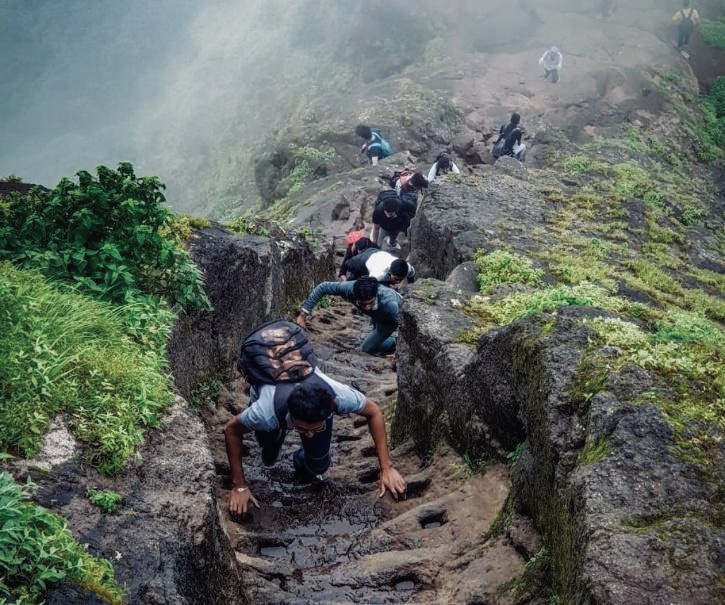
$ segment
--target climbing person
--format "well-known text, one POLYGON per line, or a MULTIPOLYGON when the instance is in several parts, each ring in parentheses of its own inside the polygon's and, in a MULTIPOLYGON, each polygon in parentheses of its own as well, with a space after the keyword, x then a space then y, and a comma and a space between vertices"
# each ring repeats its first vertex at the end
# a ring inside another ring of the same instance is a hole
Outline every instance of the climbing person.
POLYGON ((672 18, 672 22, 676 23, 678 28, 678 37, 677 48, 681 49, 689 44, 690 37, 696 27, 700 22, 699 12, 692 6, 690 0, 683 0, 683 7, 676 12, 672 18))
POLYGON ((359 391, 327 376, 316 365, 316 358, 304 331, 292 322, 277 321, 261 327, 246 339, 238 365, 250 385, 250 404, 243 412, 232 417, 225 425, 224 432, 226 451, 231 473, 230 512, 239 515, 247 513, 251 505, 261 508, 245 476, 242 457, 244 435, 254 431, 261 448, 262 464, 269 466, 276 462, 288 431, 296 431, 300 437, 300 446, 293 454, 292 460, 298 479, 307 482, 320 482, 331 465, 330 451, 334 416, 353 413, 365 417, 374 445, 380 469, 379 498, 389 491, 396 500, 405 494, 406 482, 392 464, 387 444, 384 419, 379 406, 359 391), (266 347, 272 348, 278 341, 283 340, 288 337, 293 346, 287 359, 263 353, 260 361, 255 361, 254 355, 245 357, 244 348, 250 342, 256 353, 260 352, 259 343, 267 339, 266 347), (272 365, 276 363, 283 365, 289 361, 289 372, 297 372, 297 376, 277 373, 280 368, 272 365), (267 369, 258 370, 267 362, 273 370, 270 381, 267 376, 267 369))
POLYGON ((345 282, 348 278, 347 273, 348 273, 347 264, 360 253, 369 249, 380 250, 380 247, 365 236, 365 231, 356 231, 348 234, 348 243, 347 248, 338 272, 338 279, 345 282))
POLYGON ((493 146, 492 155, 494 160, 506 155, 511 156, 522 162, 525 160, 526 146, 522 141, 523 129, 519 126, 520 120, 520 115, 515 112, 511 114, 510 123, 501 125, 499 135, 493 146))
POLYGON ((365 140, 361 147, 361 153, 365 153, 371 165, 376 166, 380 160, 391 155, 392 150, 387 140, 383 138, 379 130, 373 129, 366 125, 360 124, 355 129, 356 134, 365 140))
POLYGON ((415 270, 412 264, 385 251, 373 248, 369 248, 348 261, 346 265, 347 279, 354 280, 368 275, 376 278, 380 284, 390 287, 396 286, 404 280, 412 284, 415 279, 415 270))
POLYGON ((396 171, 390 179, 390 184, 396 191, 401 204, 401 212, 408 215, 411 220, 415 216, 419 202, 419 195, 424 196, 429 183, 425 176, 418 172, 407 169, 402 171, 396 171))
POLYGON ((434 182, 438 177, 449 173, 460 174, 460 170, 447 152, 443 151, 436 156, 436 160, 429 170, 427 178, 429 182, 434 182))
POLYGON ((334 282, 322 282, 315 286, 301 306, 300 311, 294 320, 302 327, 306 327, 306 318, 324 296, 338 296, 350 302, 362 313, 370 317, 372 325, 372 332, 362 341, 361 351, 374 355, 386 355, 394 352, 396 345, 396 340, 393 335, 399 324, 399 308, 402 301, 401 295, 391 288, 381 285, 374 277, 364 276, 354 281, 334 282))
POLYGON ((392 250, 400 250, 401 247, 397 240, 400 233, 407 233, 411 219, 411 208, 404 208, 395 190, 384 190, 378 195, 372 217, 373 225, 370 238, 373 242, 379 245, 385 244, 392 250))
POLYGON ((548 79, 551 75, 551 82, 556 84, 559 80, 559 72, 561 71, 563 64, 563 56, 559 49, 555 46, 552 46, 542 54, 538 62, 544 69, 544 79, 548 79))

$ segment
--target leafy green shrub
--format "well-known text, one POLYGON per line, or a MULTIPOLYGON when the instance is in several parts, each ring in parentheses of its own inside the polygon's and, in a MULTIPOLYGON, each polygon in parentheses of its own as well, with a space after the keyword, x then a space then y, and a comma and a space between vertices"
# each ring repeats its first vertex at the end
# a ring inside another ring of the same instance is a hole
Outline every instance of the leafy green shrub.
POLYGON ((10 195, 7 210, 0 228, 0 260, 9 260, 23 267, 39 269, 48 277, 70 283, 91 296, 116 303, 130 302, 140 295, 151 295, 166 299, 173 306, 194 305, 201 308, 210 308, 199 273, 190 260, 188 253, 162 234, 162 229, 170 222, 172 214, 162 193, 164 186, 154 177, 136 177, 130 163, 120 163, 117 172, 101 165, 97 169, 98 179, 85 171, 77 172, 78 184, 65 178, 50 192, 37 191, 29 196, 10 195))
POLYGON ((160 230, 161 235, 171 240, 180 245, 190 240, 193 234, 193 229, 204 229, 210 225, 209 220, 184 214, 173 214, 170 219, 160 230))
POLYGON ((705 43, 716 48, 725 49, 725 21, 717 21, 703 20, 700 25, 700 32, 705 43))
POLYGON ((488 253, 483 250, 477 250, 474 255, 474 261, 478 267, 479 271, 477 278, 482 293, 491 293, 501 284, 509 284, 538 285, 541 281, 543 272, 540 268, 535 268, 530 260, 524 257, 500 250, 488 253))
POLYGON ((582 175, 587 173, 591 166, 591 160, 587 156, 581 155, 574 155, 564 159, 564 168, 565 172, 572 174, 582 175))
POLYGON ((115 511, 122 498, 121 494, 108 490, 101 490, 93 488, 88 488, 86 491, 86 496, 92 504, 100 508, 107 513, 111 513, 115 511))
POLYGON ((109 561, 91 556, 72 536, 63 518, 30 502, 26 489, 15 483, 9 473, 3 471, 0 475, 0 565, 0 602, 27 603, 39 602, 43 594, 52 584, 65 579, 95 594, 108 603, 121 605, 124 595, 115 582, 113 569, 109 561))
POLYGON ((263 223, 249 216, 240 216, 230 223, 226 225, 233 232, 243 235, 257 235, 269 237, 270 233, 263 223))
POLYGON ((14 269, 9 263, 0 263, 0 377, 0 450, 12 450, 30 458, 38 452, 42 438, 53 416, 62 412, 68 413, 70 429, 77 438, 86 444, 90 463, 108 474, 119 471, 142 439, 142 427, 158 425, 160 411, 171 402, 170 383, 163 346, 170 329, 171 315, 141 321, 157 329, 157 333, 148 337, 157 348, 148 349, 129 337, 124 321, 128 309, 115 310, 108 305, 73 292, 59 292, 38 273, 14 269))

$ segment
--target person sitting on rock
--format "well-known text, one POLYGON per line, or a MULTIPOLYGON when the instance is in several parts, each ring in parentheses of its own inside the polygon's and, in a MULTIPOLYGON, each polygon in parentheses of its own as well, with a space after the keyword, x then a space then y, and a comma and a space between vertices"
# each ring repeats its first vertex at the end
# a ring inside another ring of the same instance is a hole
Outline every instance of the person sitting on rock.
POLYGON ((348 243, 344 257, 338 272, 338 279, 344 281, 348 279, 347 274, 348 273, 347 264, 350 260, 367 249, 380 250, 379 246, 371 241, 368 237, 364 236, 365 231, 356 231, 348 234, 348 243))
POLYGON ((509 123, 501 126, 497 140, 494 143, 492 154, 494 159, 506 155, 514 157, 523 163, 526 152, 526 145, 521 141, 523 132, 519 126, 520 120, 520 115, 514 111, 511 116, 509 123))
POLYGON ((313 375, 296 384, 283 402, 275 403, 276 384, 264 384, 250 389, 251 401, 246 410, 228 420, 224 429, 226 451, 231 473, 232 487, 229 502, 230 513, 239 515, 247 513, 251 503, 259 509, 260 505, 245 477, 242 458, 244 435, 254 431, 261 448, 262 463, 268 466, 276 462, 288 431, 296 431, 300 436, 301 446, 293 455, 293 465, 301 481, 317 482, 324 481, 324 474, 331 465, 330 452, 334 415, 357 414, 366 418, 369 432, 373 440, 380 468, 379 498, 388 491, 397 499, 405 494, 406 482, 392 464, 386 440, 384 417, 377 403, 367 398, 360 391, 332 379, 316 368, 313 375))
POLYGON ((405 212, 401 201, 394 190, 387 190, 379 194, 372 216, 373 226, 370 239, 378 245, 386 244, 392 250, 400 250, 401 246, 397 241, 399 233, 406 233, 410 225, 411 218, 409 210, 405 212))
POLYGON ((690 0, 683 0, 683 7, 672 16, 672 21, 678 25, 678 40, 677 47, 680 49, 689 44, 690 37, 695 28, 700 22, 699 12, 694 7, 690 7, 690 0))
POLYGON ((338 296, 352 303, 362 313, 370 317, 373 326, 372 330, 362 343, 361 350, 372 355, 386 355, 394 352, 396 345, 396 340, 393 335, 399 324, 399 308, 402 301, 401 295, 393 289, 382 285, 373 277, 365 276, 354 281, 334 282, 323 282, 315 286, 303 303, 294 321, 301 326, 306 328, 306 318, 324 296, 338 296))
POLYGON ((443 151, 437 156, 436 160, 429 170, 427 179, 429 182, 433 182, 439 177, 449 173, 460 174, 460 170, 447 152, 443 151))
POLYGON ((396 286, 404 280, 412 284, 415 279, 415 269, 410 263, 387 252, 373 248, 368 249, 349 260, 346 266, 348 280, 355 280, 368 275, 376 278, 380 284, 390 287, 396 286))
POLYGON ((563 66, 563 56, 559 49, 555 46, 551 46, 540 58, 538 62, 544 69, 544 79, 548 79, 551 75, 551 82, 556 84, 559 80, 559 73, 563 66))

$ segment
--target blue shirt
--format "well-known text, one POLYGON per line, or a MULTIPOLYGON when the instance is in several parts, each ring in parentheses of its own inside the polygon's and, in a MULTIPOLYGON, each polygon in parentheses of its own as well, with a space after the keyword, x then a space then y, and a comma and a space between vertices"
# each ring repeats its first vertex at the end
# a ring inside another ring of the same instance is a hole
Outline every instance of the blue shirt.
MULTIPOLYGON (((274 404, 275 385, 265 384, 258 388, 253 388, 250 392, 252 400, 247 408, 239 416, 241 423, 247 428, 257 431, 273 431, 280 427, 275 413, 274 404)), ((349 386, 334 380, 323 373, 320 369, 316 368, 314 372, 331 387, 336 397, 335 401, 336 405, 335 413, 339 415, 354 413, 361 413, 365 406, 366 397, 363 393, 349 386)), ((291 420, 288 413, 287 418, 287 429, 292 427, 291 420)))
MULTIPOLYGON (((393 289, 380 285, 378 291, 374 308, 369 310, 359 310, 364 314, 370 316, 376 325, 387 325, 396 329, 399 324, 399 307, 403 297, 393 289)), ((354 280, 344 282, 322 282, 315 287, 300 307, 309 314, 323 297, 327 295, 339 296, 355 304, 356 298, 353 292, 354 280)))

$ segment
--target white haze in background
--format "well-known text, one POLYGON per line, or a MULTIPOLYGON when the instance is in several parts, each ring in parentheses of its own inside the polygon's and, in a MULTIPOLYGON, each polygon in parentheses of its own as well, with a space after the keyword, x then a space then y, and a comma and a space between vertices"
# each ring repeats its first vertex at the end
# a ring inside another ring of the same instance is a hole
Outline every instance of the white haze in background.
MULTIPOLYGON (((348 64, 355 64, 355 49, 345 45, 348 36, 372 11, 387 12, 394 18, 405 20, 409 13, 428 14, 448 32, 445 44, 449 54, 466 45, 502 44, 519 45, 514 14, 506 22, 506 0, 421 1, 412 3, 393 0, 128 0, 0 0, 0 178, 14 173, 25 181, 53 187, 61 177, 104 164, 114 168, 120 160, 132 162, 138 175, 157 175, 167 186, 167 200, 177 209, 193 210, 212 207, 210 183, 234 180, 248 193, 255 190, 249 153, 264 136, 292 121, 327 75, 316 68, 319 37, 347 54, 348 64), (497 7, 499 22, 488 21, 488 11, 497 7), (307 40, 304 23, 317 24, 307 40)), ((587 6, 572 0, 523 0, 517 7, 531 13, 550 10, 595 11, 601 0, 585 0, 587 6)), ((365 82, 348 92, 352 99, 365 94, 365 82)), ((371 37, 382 35, 378 24, 369 26, 371 37)))

